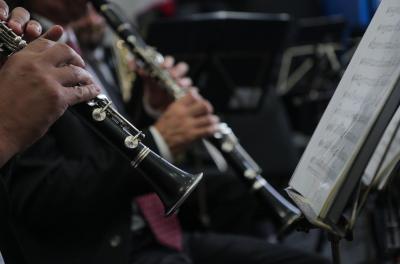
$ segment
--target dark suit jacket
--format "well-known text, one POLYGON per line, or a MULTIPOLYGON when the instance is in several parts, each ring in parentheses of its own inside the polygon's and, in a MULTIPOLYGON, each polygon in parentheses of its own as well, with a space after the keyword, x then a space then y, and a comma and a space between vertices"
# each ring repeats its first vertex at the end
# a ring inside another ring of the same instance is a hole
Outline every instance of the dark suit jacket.
MULTIPOLYGON (((14 228, 12 221, 10 212, 9 197, 3 180, 0 178, 0 251, 4 260, 6 264, 22 264, 26 263, 21 249, 19 243, 16 238, 14 228)), ((0 170, 0 175, 10 175, 10 170, 7 165, 6 167, 0 170)))
POLYGON ((5 177, 10 192, 17 233, 29 263, 46 264, 100 263, 127 264, 129 260, 130 244, 130 227, 132 200, 135 195, 150 191, 149 186, 138 173, 131 169, 128 161, 120 156, 116 151, 84 125, 73 113, 67 112, 50 130, 46 136, 20 156, 15 165, 13 177, 5 177))

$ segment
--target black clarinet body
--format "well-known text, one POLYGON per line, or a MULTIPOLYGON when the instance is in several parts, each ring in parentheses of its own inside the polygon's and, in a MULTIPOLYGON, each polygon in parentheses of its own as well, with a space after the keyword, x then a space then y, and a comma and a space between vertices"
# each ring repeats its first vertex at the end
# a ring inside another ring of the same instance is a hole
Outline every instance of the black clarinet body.
MULTIPOLYGON (((292 226, 295 221, 300 219, 301 213, 299 209, 292 204, 272 187, 261 175, 261 169, 240 144, 237 138, 227 124, 220 122, 218 131, 212 137, 208 139, 217 149, 219 149, 229 164, 242 179, 248 184, 251 189, 261 200, 273 208, 283 224, 283 231, 292 226)), ((104 0, 92 0, 93 5, 105 18, 110 26, 125 43, 129 49, 138 61, 139 66, 146 70, 150 76, 157 80, 167 91, 167 92, 177 100, 186 94, 185 90, 181 88, 169 73, 169 72, 160 66, 164 60, 163 56, 154 49, 146 44, 132 25, 125 19, 116 5, 104 0)))
POLYGON ((279 235, 283 235, 294 227, 294 223, 300 218, 301 214, 300 210, 291 203, 276 190, 262 175, 262 170, 240 144, 238 139, 226 123, 219 123, 219 131, 209 138, 209 141, 218 149, 219 149, 224 157, 233 169, 249 187, 252 192, 258 197, 260 201, 264 202, 271 207, 279 218, 282 225, 279 235))
POLYGON ((86 103, 78 104, 70 109, 74 112, 98 134, 118 150, 130 163, 132 167, 143 173, 145 177, 150 183, 162 201, 165 207, 165 214, 168 215, 174 213, 196 187, 202 178, 202 174, 192 175, 176 167, 155 153, 141 142, 144 137, 143 133, 137 129, 127 120, 113 108, 110 101, 105 96, 101 95, 86 103))
MULTIPOLYGON (((132 167, 143 173, 146 179, 148 180, 163 203, 165 208, 165 214, 168 215, 174 213, 196 187, 202 178, 202 173, 195 175, 190 174, 178 168, 159 156, 147 147, 141 141, 144 136, 142 132, 137 129, 113 107, 111 102, 105 95, 100 95, 88 102, 79 104, 70 108, 75 113, 99 135, 107 141, 123 154, 130 162, 132 167)), ((6 26, 4 22, 0 22, 0 55, 6 58, 25 47, 27 44, 23 39, 6 26)))

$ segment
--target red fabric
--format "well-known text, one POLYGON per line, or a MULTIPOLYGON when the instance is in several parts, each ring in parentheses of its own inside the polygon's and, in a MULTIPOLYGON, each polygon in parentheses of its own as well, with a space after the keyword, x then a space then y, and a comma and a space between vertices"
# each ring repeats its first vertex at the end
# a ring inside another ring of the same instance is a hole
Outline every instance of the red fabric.
POLYGON ((160 10, 164 15, 168 17, 170 16, 174 16, 176 11, 176 5, 174 0, 165 0, 164 3, 160 4, 160 7, 159 5, 160 10))
POLYGON ((152 194, 141 196, 135 200, 141 211, 143 215, 147 221, 151 230, 159 243, 165 246, 181 251, 182 249, 182 230, 178 219, 176 215, 174 215, 167 217, 164 216, 164 207, 160 199, 156 194, 152 193, 152 194))

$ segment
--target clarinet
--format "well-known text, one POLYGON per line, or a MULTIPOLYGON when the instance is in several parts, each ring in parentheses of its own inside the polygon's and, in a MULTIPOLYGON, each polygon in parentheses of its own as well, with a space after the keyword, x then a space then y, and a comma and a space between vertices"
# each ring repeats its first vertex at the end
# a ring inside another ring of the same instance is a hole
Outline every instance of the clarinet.
MULTIPOLYGON (((166 216, 170 215, 175 212, 196 187, 202 178, 202 173, 194 175, 179 169, 155 153, 141 142, 144 138, 144 134, 136 128, 112 106, 112 102, 104 95, 100 95, 85 103, 78 104, 70 108, 80 119, 90 126, 90 128, 117 149, 125 158, 129 160, 132 167, 142 173, 152 186, 164 205, 166 216)), ((25 47, 28 44, 19 36, 18 36, 2 22, 0 24, 0 54, 6 58, 25 47)))
MULTIPOLYGON (((237 138, 230 127, 225 123, 220 123, 217 131, 213 136, 208 139, 217 149, 219 149, 225 158, 238 175, 241 176, 255 194, 264 202, 273 207, 283 224, 282 232, 293 225, 300 218, 301 214, 300 210, 292 204, 274 189, 261 175, 261 169, 240 144, 237 138)), ((110 26, 126 44, 138 61, 138 65, 148 72, 150 76, 157 80, 167 91, 173 98, 178 99, 185 95, 186 91, 180 87, 167 70, 164 69, 160 66, 164 60, 163 56, 154 49, 146 44, 137 31, 127 20, 123 19, 124 16, 115 4, 110 3, 106 0, 92 0, 91 2, 95 7, 105 18, 110 26)))

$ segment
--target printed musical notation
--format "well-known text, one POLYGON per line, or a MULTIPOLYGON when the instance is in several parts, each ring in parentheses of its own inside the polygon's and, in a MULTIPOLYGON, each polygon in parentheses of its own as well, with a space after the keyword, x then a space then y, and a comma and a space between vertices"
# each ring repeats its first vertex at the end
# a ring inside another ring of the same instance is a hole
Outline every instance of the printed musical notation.
POLYGON ((391 143, 387 152, 386 156, 383 161, 382 164, 381 168, 378 173, 379 178, 377 180, 377 187, 380 191, 381 190, 387 185, 390 180, 390 177, 392 172, 395 168, 397 164, 400 160, 400 135, 399 130, 397 130, 391 143))
POLYGON ((383 33, 387 33, 396 31, 400 31, 400 22, 394 25, 379 25, 378 28, 378 32, 383 33))
POLYGON ((385 59, 379 59, 363 58, 361 59, 360 64, 362 66, 366 66, 384 68, 391 68, 397 65, 399 65, 400 61, 400 58, 396 57, 395 58, 385 59))
POLYGON ((368 186, 372 184, 374 180, 378 178, 383 177, 382 173, 388 166, 390 162, 400 151, 400 132, 398 128, 400 120, 400 108, 398 109, 384 133, 376 149, 376 150, 371 158, 362 178, 363 183, 368 186))
POLYGON ((359 86, 363 86, 363 85, 371 87, 380 88, 378 87, 386 86, 389 81, 391 76, 386 74, 373 78, 368 77, 361 74, 355 74, 352 78, 352 82, 354 82, 359 86))
POLYGON ((389 50, 396 50, 400 49, 400 43, 398 42, 390 41, 386 42, 384 41, 372 40, 368 45, 368 47, 372 50, 378 49, 389 50))
POLYGON ((332 203, 334 195, 349 175, 346 174, 351 167, 355 157, 364 143, 373 123, 375 122, 395 85, 400 74, 400 0, 383 0, 350 63, 309 144, 298 165, 289 185, 306 199, 316 216, 324 217, 332 203))
POLYGON ((394 16, 400 15, 400 7, 396 6, 391 6, 387 8, 385 14, 386 12, 386 15, 391 17, 394 16))

